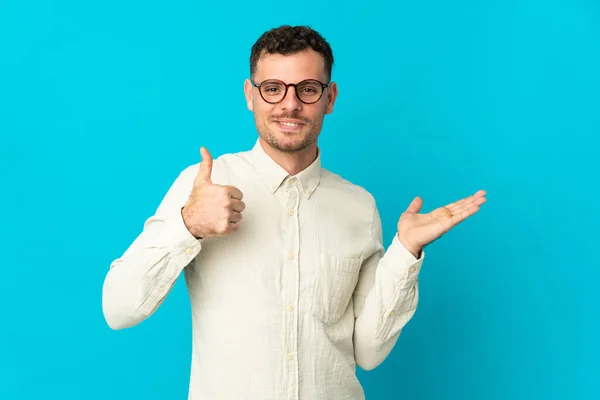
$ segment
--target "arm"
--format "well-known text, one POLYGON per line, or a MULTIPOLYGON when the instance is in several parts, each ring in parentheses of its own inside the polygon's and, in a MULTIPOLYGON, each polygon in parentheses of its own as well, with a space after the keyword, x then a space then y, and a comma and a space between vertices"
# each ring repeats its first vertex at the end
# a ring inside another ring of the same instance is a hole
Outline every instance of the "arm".
POLYGON ((426 213, 419 213, 424 203, 420 197, 415 197, 405 212, 401 214, 398 224, 398 232, 389 248, 384 252, 380 217, 373 200, 373 214, 370 232, 370 239, 374 246, 365 255, 365 259, 354 296, 355 328, 354 341, 355 359, 360 367, 367 370, 375 368, 386 358, 395 344, 402 329, 414 315, 418 301, 418 274, 421 268, 424 256, 423 248, 478 211, 486 201, 486 190, 479 190, 472 195, 426 213))
POLYGON ((153 314, 164 300, 183 269, 194 259, 201 249, 201 240, 196 239, 188 230, 183 221, 181 210, 187 200, 193 184, 194 175, 189 168, 180 174, 168 191, 154 215, 147 219, 141 232, 121 257, 113 261, 105 278, 102 295, 102 308, 106 322, 113 329, 121 329, 131 327, 138 324, 153 314))
POLYGON ((355 316, 354 343, 355 358, 358 366, 365 370, 371 370, 381 364, 391 351, 397 340, 401 331, 415 313, 418 301, 418 276, 424 256, 423 250, 418 260, 400 241, 397 234, 386 252, 383 246, 381 219, 374 204, 371 228, 369 232, 373 250, 364 261, 353 299, 355 316))

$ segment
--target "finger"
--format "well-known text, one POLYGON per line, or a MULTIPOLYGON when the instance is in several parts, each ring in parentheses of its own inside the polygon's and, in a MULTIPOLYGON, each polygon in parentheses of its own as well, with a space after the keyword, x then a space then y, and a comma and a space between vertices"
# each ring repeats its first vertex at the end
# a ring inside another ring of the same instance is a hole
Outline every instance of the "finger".
POLYGON ((230 222, 228 228, 227 228, 229 233, 236 232, 239 230, 239 223, 234 222, 230 222))
POLYGON ((472 195, 465 198, 459 200, 447 205, 446 208, 451 209, 455 208, 459 206, 463 206, 466 203, 472 201, 472 200, 474 197, 474 195, 472 195))
POLYGON ((231 203, 231 207, 232 211, 241 212, 243 212, 245 209, 245 204, 243 201, 235 199, 233 199, 231 203))
POLYGON ((409 212, 417 213, 420 211, 423 204, 423 203, 422 199, 418 196, 413 199, 406 211, 409 212))
POLYGON ((243 193, 237 188, 233 186, 225 186, 228 196, 233 199, 242 200, 243 198, 243 193))
POLYGON ((197 183, 204 182, 212 183, 211 177, 212 173, 213 160, 211 155, 205 147, 201 147, 200 151, 201 157, 201 161, 198 172, 196 180, 197 183))
POLYGON ((446 208, 454 212, 469 205, 473 203, 473 196, 468 196, 470 197, 465 198, 446 206, 446 208))
POLYGON ((452 219, 452 225, 456 225, 477 212, 481 208, 477 205, 473 204, 468 207, 464 207, 460 209, 459 209, 455 212, 453 212, 452 219))
POLYGON ((485 203, 488 200, 484 197, 479 197, 473 200, 473 204, 479 206, 485 203))
POLYGON ((239 223, 243 218, 243 217, 242 213, 235 211, 233 211, 229 217, 229 222, 232 223, 239 223))
POLYGON ((448 208, 454 213, 460 213, 462 210, 467 209, 474 205, 476 206, 480 206, 487 201, 485 197, 474 197, 472 198, 466 199, 462 202, 458 202, 455 206, 448 208))
POLYGON ((463 200, 465 201, 457 202, 455 206, 449 208, 447 207, 454 214, 459 214, 472 207, 473 206, 479 206, 486 202, 486 198, 484 197, 475 197, 471 198, 465 199, 463 200))
MULTIPOLYGON (((471 204, 472 202, 479 201, 478 199, 484 199, 486 198, 482 196, 485 196, 486 192, 483 190, 479 190, 479 191, 472 195, 452 203, 446 206, 446 208, 453 210, 457 207, 459 206, 463 206, 467 204, 471 204)), ((478 203, 481 204, 483 203, 478 203)))

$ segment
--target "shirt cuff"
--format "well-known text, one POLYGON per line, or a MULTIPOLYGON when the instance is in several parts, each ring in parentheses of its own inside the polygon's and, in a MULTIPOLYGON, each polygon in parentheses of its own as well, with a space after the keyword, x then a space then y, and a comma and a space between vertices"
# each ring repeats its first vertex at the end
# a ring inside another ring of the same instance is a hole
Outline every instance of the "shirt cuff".
POLYGON ((191 234, 185 225, 181 211, 173 215, 170 221, 170 227, 168 230, 168 239, 169 247, 173 248, 177 254, 177 249, 181 249, 190 259, 196 256, 201 249, 202 241, 205 239, 197 239, 191 234))
POLYGON ((406 281, 406 285, 410 285, 416 282, 424 259, 425 253, 423 249, 421 251, 418 259, 399 241, 397 233, 391 243, 382 259, 383 264, 401 281, 406 281))

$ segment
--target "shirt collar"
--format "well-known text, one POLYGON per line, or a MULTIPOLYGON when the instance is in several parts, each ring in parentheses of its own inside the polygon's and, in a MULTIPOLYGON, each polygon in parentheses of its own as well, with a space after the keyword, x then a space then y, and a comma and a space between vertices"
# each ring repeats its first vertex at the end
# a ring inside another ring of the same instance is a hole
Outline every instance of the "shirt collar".
POLYGON ((270 191, 274 194, 287 180, 287 184, 294 185, 296 180, 299 183, 301 191, 306 198, 309 198, 316 189, 319 184, 321 177, 321 164, 320 149, 317 147, 317 157, 309 166, 294 176, 290 176, 289 173, 278 164, 265 152, 260 143, 259 138, 250 152, 253 161, 258 173, 265 183, 270 191))

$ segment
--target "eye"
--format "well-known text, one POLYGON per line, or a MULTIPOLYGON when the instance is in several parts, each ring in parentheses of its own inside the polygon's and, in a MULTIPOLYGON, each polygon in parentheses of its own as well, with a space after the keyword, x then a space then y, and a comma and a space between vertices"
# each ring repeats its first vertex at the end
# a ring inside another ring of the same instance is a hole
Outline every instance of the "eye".
POLYGON ((281 90, 281 88, 276 86, 266 86, 263 90, 266 92, 275 93, 281 90))

